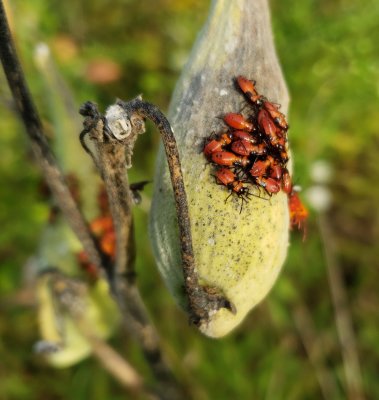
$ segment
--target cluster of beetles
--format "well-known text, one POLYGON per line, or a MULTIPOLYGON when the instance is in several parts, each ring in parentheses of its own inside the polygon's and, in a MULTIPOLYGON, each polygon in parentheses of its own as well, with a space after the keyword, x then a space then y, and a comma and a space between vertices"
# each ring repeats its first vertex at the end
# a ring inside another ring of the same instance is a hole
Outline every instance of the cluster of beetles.
POLYGON ((289 160, 287 142, 288 125, 285 117, 279 110, 279 105, 271 102, 264 96, 259 94, 256 89, 256 82, 239 75, 236 79, 237 87, 241 90, 246 99, 249 113, 246 117, 241 113, 229 113, 223 116, 223 120, 228 128, 217 135, 213 134, 206 140, 203 152, 208 161, 214 164, 216 183, 224 186, 231 192, 227 198, 234 194, 241 199, 241 210, 244 202, 248 201, 251 196, 261 197, 261 190, 270 197, 282 190, 288 195, 291 227, 304 228, 304 223, 308 215, 308 211, 302 203, 293 185, 287 166, 289 160), (258 189, 253 192, 249 189, 254 187, 258 189))

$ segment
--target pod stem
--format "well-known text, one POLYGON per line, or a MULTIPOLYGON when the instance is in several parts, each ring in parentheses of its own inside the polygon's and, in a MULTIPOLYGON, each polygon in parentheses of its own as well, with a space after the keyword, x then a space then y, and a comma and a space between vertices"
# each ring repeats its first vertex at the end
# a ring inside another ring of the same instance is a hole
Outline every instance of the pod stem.
MULTIPOLYGON (((185 290, 187 297, 190 321, 195 324, 206 323, 211 312, 225 307, 234 313, 234 306, 215 287, 205 287, 200 284, 196 270, 196 266, 192 243, 190 216, 178 149, 170 123, 158 107, 148 102, 143 101, 140 96, 128 102, 120 101, 108 108, 105 116, 101 115, 94 103, 86 102, 81 108, 80 113, 86 117, 84 124, 85 129, 80 136, 85 149, 90 152, 85 140, 85 135, 89 133, 91 139, 95 140, 96 154, 91 154, 102 175, 110 201, 111 212, 115 223, 118 241, 118 249, 124 250, 128 248, 128 240, 131 236, 129 232, 131 227, 131 195, 124 172, 126 160, 130 158, 134 143, 138 134, 144 131, 143 122, 146 117, 153 122, 159 131, 163 142, 169 167, 177 214, 181 247, 182 264, 185 290)), ((118 274, 131 268, 126 265, 127 257, 117 257, 116 268, 118 274)))
POLYGON ((191 226, 187 198, 181 166, 179 153, 173 131, 169 122, 158 107, 148 102, 142 101, 141 98, 137 98, 127 103, 119 100, 117 104, 122 107, 128 115, 132 115, 136 114, 142 117, 150 119, 156 126, 160 133, 163 143, 169 168, 172 186, 174 195, 178 221, 181 249, 182 264, 184 280, 184 284, 188 302, 188 309, 191 322, 197 325, 207 321, 211 312, 216 311, 221 308, 226 308, 235 313, 234 307, 217 288, 202 286, 199 281, 198 275, 196 271, 196 266, 192 243, 191 226))

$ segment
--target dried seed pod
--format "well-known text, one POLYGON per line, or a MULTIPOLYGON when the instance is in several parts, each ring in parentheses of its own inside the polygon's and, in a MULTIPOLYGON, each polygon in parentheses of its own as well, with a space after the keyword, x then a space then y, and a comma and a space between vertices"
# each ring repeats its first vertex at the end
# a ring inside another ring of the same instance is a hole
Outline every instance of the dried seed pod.
MULTIPOLYGON (((259 91, 282 106, 284 113, 288 103, 288 96, 273 46, 268 9, 266 1, 237 0, 233 2, 219 0, 213 2, 210 16, 193 51, 174 93, 169 113, 169 119, 173 127, 178 145, 188 199, 194 252, 198 276, 202 285, 216 288, 235 306, 230 310, 224 308, 208 313, 208 317, 198 321, 198 327, 204 334, 213 337, 221 337, 228 333, 240 323, 251 309, 265 297, 277 278, 285 258, 288 244, 289 218, 287 196, 282 190, 268 201, 254 196, 245 204, 241 213, 239 199, 235 195, 225 204, 225 191, 223 187, 215 185, 211 166, 202 154, 203 142, 198 136, 208 137, 210 132, 222 129, 222 121, 216 118, 240 107, 241 97, 234 85, 234 77, 240 75, 256 78, 259 91)), ((187 308, 187 295, 183 290, 183 277, 181 265, 180 247, 174 200, 165 157, 161 148, 157 162, 154 195, 150 223, 150 234, 158 266, 165 282, 178 303, 185 309, 187 308)))

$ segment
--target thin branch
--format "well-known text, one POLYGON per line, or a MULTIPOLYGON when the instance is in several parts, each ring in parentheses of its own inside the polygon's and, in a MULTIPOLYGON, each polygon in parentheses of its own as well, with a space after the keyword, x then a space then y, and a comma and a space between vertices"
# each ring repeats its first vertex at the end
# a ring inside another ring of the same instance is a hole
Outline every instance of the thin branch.
POLYGON ((362 381, 362 377, 356 341, 352 320, 348 304, 346 290, 343 283, 340 267, 335 255, 334 241, 332 233, 325 216, 320 213, 319 221, 319 225, 324 247, 329 284, 335 313, 336 324, 340 345, 345 375, 347 393, 349 400, 364 400, 365 398, 362 381))
MULTIPOLYGON (((86 116, 84 123, 85 130, 95 142, 97 147, 97 153, 94 157, 97 161, 106 185, 111 202, 111 210, 114 221, 118 221, 120 227, 116 226, 116 234, 122 238, 119 243, 123 248, 127 248, 126 236, 121 229, 131 225, 129 221, 131 198, 130 191, 126 184, 125 174, 122 168, 125 158, 120 150, 119 145, 129 146, 129 151, 133 147, 137 133, 141 132, 142 118, 149 118, 157 127, 161 135, 165 148, 170 171, 176 206, 180 236, 184 283, 186 291, 191 322, 198 324, 208 320, 210 313, 224 307, 234 311, 232 304, 214 287, 205 287, 201 286, 198 279, 192 245, 191 230, 187 199, 176 142, 169 122, 160 110, 155 105, 143 101, 139 97, 129 102, 118 101, 116 105, 112 106, 112 120, 110 125, 107 117, 102 117, 93 103, 87 102, 82 106, 80 111, 82 115, 86 116)), ((128 286, 133 287, 132 283, 128 282, 128 286)), ((124 266, 120 265, 122 271, 124 266)), ((83 139, 83 132, 80 137, 83 139)))
POLYGON ((165 397, 160 395, 150 388, 145 385, 142 377, 129 362, 119 355, 120 354, 103 340, 88 330, 88 326, 82 322, 76 321, 78 328, 90 345, 93 353, 105 370, 109 372, 120 384, 135 395, 143 393, 149 400, 154 400, 165 399, 165 397))
MULTIPOLYGON (((0 55, 4 70, 18 110, 24 122, 35 156, 41 167, 45 178, 58 204, 73 230, 77 235, 92 264, 96 265, 98 268, 105 267, 107 271, 108 279, 114 275, 109 262, 99 250, 96 243, 65 182, 63 176, 51 151, 48 143, 43 133, 42 125, 35 106, 30 95, 14 46, 9 29, 3 4, 0 0, 0 55)), ((157 365, 162 360, 160 348, 148 333, 154 328, 142 330, 140 335, 146 334, 145 342, 152 342, 144 347, 149 349, 150 358, 158 360, 157 365)), ((145 310, 141 318, 143 322, 137 321, 131 316, 125 318, 124 325, 150 326, 145 310)), ((168 389, 168 393, 160 396, 164 399, 178 399, 184 397, 178 394, 178 390, 172 390, 168 389)), ((168 367, 161 367, 158 376, 166 375, 171 376, 168 367)), ((138 299, 134 308, 143 309, 138 299)))
POLYGON ((88 102, 81 107, 80 112, 85 117, 83 131, 80 135, 80 140, 84 148, 92 157, 102 177, 108 197, 111 214, 115 225, 117 245, 115 273, 119 275, 132 272, 134 259, 134 253, 132 244, 132 196, 125 168, 131 165, 131 154, 138 134, 144 131, 144 124, 142 118, 137 121, 133 119, 133 129, 128 129, 129 135, 123 135, 124 128, 122 124, 125 120, 125 114, 119 106, 113 106, 109 107, 105 116, 101 115, 94 103, 88 102), (85 139, 87 133, 94 144, 95 155, 90 151, 86 144, 85 139), (113 138, 110 134, 110 131, 117 136, 113 138))
POLYGON ((185 189, 178 150, 173 132, 169 122, 162 112, 154 105, 137 98, 127 103, 120 101, 118 103, 126 112, 129 116, 138 115, 151 120, 159 130, 164 146, 168 163, 175 200, 179 229, 181 248, 182 264, 184 279, 184 284, 188 301, 188 305, 191 322, 197 325, 207 322, 211 313, 221 308, 226 308, 233 312, 235 311, 234 307, 220 292, 217 288, 201 286, 198 278, 192 244, 191 229, 187 198, 185 189))
MULTIPOLYGON (((144 124, 141 117, 134 117, 129 119, 126 115, 121 115, 119 119, 111 120, 109 111, 105 116, 100 114, 94 103, 88 102, 80 108, 80 113, 86 117, 84 121, 84 130, 81 135, 82 143, 87 133, 92 140, 94 145, 95 154, 91 154, 103 179, 109 200, 110 208, 115 227, 117 242, 116 268, 114 272, 115 298, 121 314, 123 329, 137 340, 157 380, 164 391, 161 398, 168 399, 181 399, 186 397, 176 380, 163 356, 158 335, 150 320, 135 283, 134 275, 134 246, 131 240, 133 236, 131 207, 132 203, 132 196, 125 169, 130 163, 130 157, 137 135, 144 130, 144 124), (119 131, 114 131, 119 124, 124 127, 119 131)), ((126 114, 117 106, 111 106, 113 115, 116 107, 120 109, 116 113, 126 114)))
MULTIPOLYGON (((76 327, 82 336, 85 337, 91 347, 93 353, 105 369, 123 386, 134 394, 146 394, 150 400, 164 399, 164 396, 159 396, 149 388, 147 388, 142 377, 128 361, 123 358, 110 346, 102 339, 98 335, 93 325, 88 323, 89 322, 87 310, 87 298, 88 292, 85 284, 77 280, 64 275, 58 270, 53 270, 49 272, 45 272, 45 276, 48 278, 51 291, 57 306, 56 309, 58 313, 68 313, 75 322, 76 327)), ((63 337, 62 343, 64 347, 65 341, 63 337)))
POLYGON ((55 199, 71 227, 81 242, 91 262, 98 268, 109 263, 104 257, 99 250, 96 242, 91 234, 85 221, 77 205, 70 192, 63 176, 51 151, 45 136, 44 137, 41 121, 28 89, 20 63, 18 59, 9 28, 2 0, 0 0, 0 56, 6 77, 14 99, 16 107, 22 118, 28 135, 31 141, 31 146, 37 161, 40 165, 45 179, 51 190, 55 199))
MULTIPOLYGON (((143 388, 143 379, 133 367, 124 359, 110 346, 106 342, 91 334, 84 334, 91 347, 94 354, 105 369, 113 376, 114 376, 121 385, 135 393, 147 390, 143 388)), ((85 330, 80 330, 83 335, 85 330)))
POLYGON ((190 396, 176 379, 163 355, 159 337, 149 317, 145 306, 141 298, 140 293, 137 287, 126 280, 123 280, 121 290, 125 303, 126 307, 118 305, 122 310, 122 325, 124 330, 137 340, 150 367, 162 391, 161 395, 164 400, 178 400, 190 398, 190 396))
POLYGON ((116 231, 116 268, 117 274, 131 273, 133 277, 132 266, 134 259, 134 248, 130 245, 133 233, 132 226, 132 199, 129 187, 128 176, 125 172, 125 147, 119 144, 98 143, 99 149, 98 153, 99 157, 99 163, 109 201, 110 208, 116 231))

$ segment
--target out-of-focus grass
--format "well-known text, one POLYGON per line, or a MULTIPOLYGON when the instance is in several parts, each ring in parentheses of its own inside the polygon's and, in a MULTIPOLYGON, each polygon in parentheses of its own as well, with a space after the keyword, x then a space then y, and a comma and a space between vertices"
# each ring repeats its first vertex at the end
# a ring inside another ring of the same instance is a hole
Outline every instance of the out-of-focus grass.
MULTIPOLYGON (((375 184, 379 175, 378 95, 379 91, 379 46, 375 36, 379 30, 379 4, 373 0, 360 4, 352 0, 291 2, 275 0, 271 2, 273 24, 278 51, 291 94, 290 137, 295 163, 295 180, 306 189, 313 184, 310 173, 314 161, 321 159, 329 161, 334 173, 329 186, 333 201, 327 216, 354 324, 366 398, 379 398, 377 372, 379 368, 378 293, 378 218, 379 190, 375 184)), ((307 240, 303 243, 299 235, 294 234, 285 270, 270 296, 252 313, 238 330, 226 339, 215 341, 203 337, 188 326, 186 317, 177 310, 162 284, 154 265, 146 233, 147 214, 144 208, 135 210, 138 255, 137 266, 141 291, 180 377, 193 387, 198 399, 321 399, 322 395, 315 371, 302 342, 303 337, 311 328, 314 348, 319 352, 319 365, 326 369, 332 382, 333 399, 347 398, 343 367, 329 287, 322 241, 317 225, 317 214, 312 212, 308 226, 307 240), (304 311, 308 319, 298 319, 304 311)), ((59 70, 74 93, 78 106, 87 99, 95 100, 103 107, 118 97, 127 99, 141 93, 149 100, 166 109, 176 79, 199 29, 206 17, 208 5, 201 0, 141 2, 134 0, 112 0, 112 8, 105 0, 57 2, 12 0, 11 7, 17 43, 31 88, 48 127, 49 109, 42 80, 33 64, 33 49, 40 40, 50 45, 59 70), (115 81, 103 84, 89 80, 91 64, 110 60, 118 65, 122 75, 115 81)), ((0 288, 1 294, 0 335, 0 399, 71 398, 116 399, 127 398, 119 386, 91 358, 70 369, 58 371, 48 369, 31 352, 32 344, 38 339, 34 310, 25 306, 32 302, 30 295, 21 290, 23 265, 38 243, 38 232, 42 230, 48 209, 38 192, 39 172, 34 165, 22 127, 11 111, 5 83, 1 76, 0 161, 1 172, 0 233, 0 288)), ((141 137, 136 149, 131 180, 152 179, 158 136, 149 133, 141 137)), ((137 365, 144 369, 141 355, 130 340, 115 338, 113 343, 137 365)), ((152 189, 148 187, 145 194, 149 197, 152 189)))

